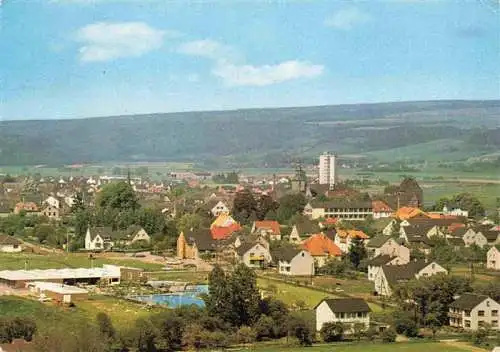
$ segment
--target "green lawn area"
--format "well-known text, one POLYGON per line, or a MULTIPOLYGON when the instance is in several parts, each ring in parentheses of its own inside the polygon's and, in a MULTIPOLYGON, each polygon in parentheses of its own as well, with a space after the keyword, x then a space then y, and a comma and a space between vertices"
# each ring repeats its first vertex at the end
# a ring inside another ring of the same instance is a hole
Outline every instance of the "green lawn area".
POLYGON ((372 343, 350 344, 322 345, 310 347, 257 347, 248 350, 252 350, 262 352, 282 352, 286 351, 303 352, 386 352, 455 352, 474 351, 474 349, 470 349, 451 346, 441 343, 422 343, 396 343, 390 344, 372 343))
POLYGON ((150 275, 150 279, 153 280, 179 281, 184 282, 203 284, 208 283, 208 278, 209 272, 199 271, 167 271, 160 273, 154 273, 150 275))
POLYGON ((71 308, 56 306, 51 303, 41 303, 31 299, 12 296, 0 296, 0 316, 28 316, 34 318, 38 326, 42 327, 52 321, 63 322, 69 326, 84 321, 94 321, 97 313, 104 312, 109 315, 114 325, 118 328, 125 328, 134 323, 137 318, 149 315, 154 311, 161 311, 162 307, 148 308, 141 304, 112 297, 102 296, 90 296, 88 301, 76 302, 76 307, 71 308))
MULTIPOLYGON (((45 255, 41 255, 28 253, 18 253, 12 254, 4 253, 0 253, 0 270, 16 270, 28 268, 29 269, 45 269, 70 268, 87 268, 91 267, 91 262, 87 254, 57 253, 45 255)), ((163 264, 147 263, 131 259, 118 259, 96 258, 93 261, 94 267, 99 267, 105 264, 110 264, 140 268, 146 270, 163 270, 163 264)))

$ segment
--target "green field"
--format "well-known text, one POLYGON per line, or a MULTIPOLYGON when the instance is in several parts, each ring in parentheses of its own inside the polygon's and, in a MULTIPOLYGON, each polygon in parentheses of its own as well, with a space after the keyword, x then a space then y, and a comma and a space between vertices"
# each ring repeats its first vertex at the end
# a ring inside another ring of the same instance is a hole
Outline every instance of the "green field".
POLYGON ((443 343, 398 343, 388 344, 372 343, 368 344, 364 343, 362 344, 354 344, 350 345, 346 344, 324 345, 309 347, 258 347, 248 350, 253 350, 261 352, 283 352, 287 351, 302 352, 373 352, 444 352, 453 352, 476 351, 480 349, 469 348, 465 345, 458 347, 447 345, 443 343))
POLYGON ((99 267, 105 264, 109 264, 134 267, 146 270, 162 270, 163 266, 162 264, 147 263, 131 259, 117 259, 95 258, 92 263, 87 254, 76 254, 56 253, 44 255, 25 253, 14 254, 0 253, 0 270, 38 269, 76 268, 90 268, 92 264, 95 267, 99 267))

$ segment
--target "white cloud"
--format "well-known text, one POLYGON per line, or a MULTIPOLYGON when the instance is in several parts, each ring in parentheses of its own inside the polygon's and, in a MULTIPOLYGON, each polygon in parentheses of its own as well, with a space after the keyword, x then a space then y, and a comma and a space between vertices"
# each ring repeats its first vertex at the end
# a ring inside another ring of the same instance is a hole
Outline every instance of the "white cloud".
POLYGON ((361 11, 355 7, 352 7, 340 10, 335 13, 330 17, 326 19, 324 23, 326 26, 344 30, 348 30, 352 28, 356 25, 363 24, 372 20, 371 16, 361 11))
POLYGON ((213 74, 223 79, 228 85, 239 86, 264 86, 300 78, 312 78, 321 75, 324 69, 323 65, 316 65, 300 61, 292 60, 273 65, 254 66, 252 65, 235 65, 227 63, 220 63, 213 69, 213 74))
POLYGON ((80 60, 84 62, 107 61, 123 57, 140 56, 148 52, 162 47, 164 36, 170 32, 155 29, 142 22, 124 22, 118 23, 100 22, 85 26, 78 31, 76 39, 84 44, 79 48, 80 56, 80 60))
POLYGON ((198 56, 207 58, 215 60, 220 60, 224 61, 233 59, 238 56, 235 50, 231 47, 210 39, 205 39, 203 40, 198 40, 184 43, 179 47, 178 51, 183 54, 194 56, 198 56))

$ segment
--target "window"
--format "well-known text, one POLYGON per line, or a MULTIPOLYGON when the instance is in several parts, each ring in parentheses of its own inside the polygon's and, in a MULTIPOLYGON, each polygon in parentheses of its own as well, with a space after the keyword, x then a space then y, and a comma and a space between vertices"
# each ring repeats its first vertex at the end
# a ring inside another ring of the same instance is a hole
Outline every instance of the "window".
POLYGON ((483 317, 485 316, 483 315, 485 315, 483 310, 479 310, 478 312, 478 316, 483 317))
POLYGON ((465 322, 465 326, 466 328, 470 328, 471 326, 471 322, 468 320, 463 321, 465 322))
POLYGON ((362 312, 358 312, 357 315, 358 319, 359 318, 363 317, 363 313, 362 312))
POLYGON ((478 327, 484 327, 485 322, 483 321, 479 321, 478 323, 478 327))
POLYGON ((490 323, 493 325, 494 328, 497 324, 498 326, 498 320, 494 320, 490 323))
POLYGON ((465 315, 466 317, 470 317, 470 311, 465 311, 465 315))
POLYGON ((496 317, 497 315, 498 317, 498 310, 492 310, 491 313, 491 315, 496 317))

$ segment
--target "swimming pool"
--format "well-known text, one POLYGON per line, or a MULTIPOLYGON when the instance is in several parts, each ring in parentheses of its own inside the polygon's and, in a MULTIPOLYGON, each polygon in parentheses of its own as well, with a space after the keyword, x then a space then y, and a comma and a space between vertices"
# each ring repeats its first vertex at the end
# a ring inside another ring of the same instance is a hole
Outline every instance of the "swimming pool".
POLYGON ((189 291, 180 293, 166 294, 157 294, 145 295, 131 296, 130 299, 145 303, 155 304, 162 305, 166 305, 173 308, 179 307, 185 305, 196 305, 204 308, 205 302, 198 296, 202 293, 208 293, 208 285, 191 285, 187 287, 189 291))

